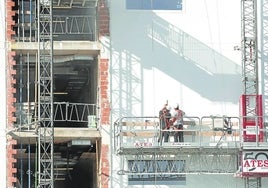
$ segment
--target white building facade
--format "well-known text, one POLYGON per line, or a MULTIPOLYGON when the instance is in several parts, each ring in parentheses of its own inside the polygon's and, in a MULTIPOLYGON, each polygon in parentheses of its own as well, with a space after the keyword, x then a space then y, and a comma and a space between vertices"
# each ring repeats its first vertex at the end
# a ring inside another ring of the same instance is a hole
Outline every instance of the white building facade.
MULTIPOLYGON (((239 117, 239 98, 243 92, 242 79, 241 51, 239 51, 241 44, 241 12, 240 1, 226 0, 203 0, 199 1, 189 0, 170 1, 166 4, 156 0, 147 1, 143 0, 134 1, 128 0, 121 1, 110 1, 110 26, 111 36, 105 43, 103 53, 108 52, 110 61, 111 124, 122 117, 147 117, 158 116, 158 112, 167 101, 169 105, 179 104, 189 117, 212 117, 217 116, 222 117, 226 116, 239 117)), ((116 151, 117 147, 114 143, 117 138, 113 134, 115 127, 111 125, 111 178, 110 187, 163 187, 206 188, 210 187, 225 188, 244 187, 244 178, 238 178, 236 173, 195 173, 194 166, 199 162, 191 163, 191 173, 186 173, 181 182, 174 183, 157 181, 145 182, 133 181, 127 173, 122 172, 122 164, 131 168, 131 157, 120 157, 116 151)), ((236 159, 226 159, 225 163, 220 160, 218 168, 224 168, 229 162, 235 169, 240 170, 236 159)), ((267 186, 268 182, 266 178, 262 178, 262 186, 267 186)), ((213 161, 213 159, 205 159, 204 163, 213 161)), ((193 159, 185 159, 186 163, 193 159)))

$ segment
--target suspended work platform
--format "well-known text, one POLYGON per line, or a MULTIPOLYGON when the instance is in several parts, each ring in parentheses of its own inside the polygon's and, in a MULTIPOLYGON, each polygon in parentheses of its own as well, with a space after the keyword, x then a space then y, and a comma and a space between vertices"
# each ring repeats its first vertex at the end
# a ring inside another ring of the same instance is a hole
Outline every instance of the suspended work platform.
POLYGON ((183 132, 184 136, 184 142, 174 142, 174 134, 176 130, 161 130, 159 124, 158 117, 125 117, 115 123, 115 149, 118 154, 132 154, 138 151, 132 149, 136 149, 143 150, 143 152, 150 153, 160 152, 162 151, 170 153, 175 153, 179 152, 173 148, 178 148, 180 152, 189 153, 211 153, 213 149, 215 152, 222 151, 230 153, 236 153, 240 146, 239 122, 239 118, 233 117, 229 117, 232 124, 229 128, 225 127, 224 122, 224 117, 215 117, 209 116, 204 118, 192 117, 184 117, 184 126, 183 130, 177 130, 183 132), (169 141, 167 142, 159 141, 161 132, 168 132, 169 136, 169 141))
POLYGON ((184 142, 174 142, 174 136, 175 130, 161 130, 158 117, 124 117, 115 122, 114 127, 114 145, 115 153, 119 156, 120 161, 118 173, 121 175, 129 175, 129 182, 134 184, 140 181, 148 181, 152 178, 164 180, 163 178, 171 184, 175 176, 179 179, 186 176, 186 174, 217 174, 236 175, 241 168, 241 160, 244 154, 243 149, 251 145, 250 149, 256 151, 259 149, 264 150, 268 148, 267 142, 258 143, 252 142, 251 143, 243 142, 243 128, 241 129, 239 117, 226 117, 206 116, 201 118, 197 117, 184 117, 183 130, 176 130, 183 132, 184 138, 184 142), (166 131, 170 134, 168 142, 161 141, 160 134, 166 131))

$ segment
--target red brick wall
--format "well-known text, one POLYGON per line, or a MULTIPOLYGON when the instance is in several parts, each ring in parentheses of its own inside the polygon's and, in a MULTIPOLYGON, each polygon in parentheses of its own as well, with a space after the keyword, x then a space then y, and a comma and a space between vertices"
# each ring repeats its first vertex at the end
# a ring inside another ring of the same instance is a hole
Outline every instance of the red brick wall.
POLYGON ((110 105, 108 92, 108 88, 109 84, 108 77, 109 60, 107 59, 100 59, 99 67, 100 77, 99 75, 100 82, 99 80, 100 86, 100 97, 101 105, 100 103, 101 111, 101 119, 100 123, 103 125, 104 123, 105 125, 110 124, 109 120, 110 116, 110 105))
MULTIPOLYGON (((13 127, 12 126, 15 120, 14 114, 16 110, 14 106, 14 104, 16 101, 14 95, 16 91, 14 84, 17 82, 14 78, 16 71, 13 66, 16 64, 15 59, 14 61, 15 52, 9 51, 7 53, 7 63, 6 61, 7 68, 6 72, 7 76, 7 109, 7 129, 12 129, 13 127)), ((14 187, 16 182, 16 177, 17 169, 13 167, 15 166, 13 165, 17 162, 15 158, 15 157, 17 150, 13 148, 17 144, 16 140, 11 139, 13 138, 8 137, 7 142, 8 142, 7 149, 7 186, 9 188, 14 187)), ((6 33, 6 39, 9 43, 11 41, 13 36, 16 32, 12 29, 15 23, 13 19, 12 21, 12 16, 14 16, 16 11, 12 10, 12 8, 15 4, 14 2, 10 0, 6 0, 6 33)))
POLYGON ((11 9, 13 8, 11 7, 15 6, 15 3, 11 0, 6 0, 6 15, 7 13, 6 20, 7 24, 6 31, 6 36, 8 41, 10 41, 12 37, 15 33, 14 29, 13 31, 13 26, 15 25, 15 21, 13 19, 12 21, 12 16, 15 16, 15 11, 11 9))
MULTIPOLYGON (((103 58, 101 57, 99 61, 99 74, 100 108, 100 124, 103 126, 107 126, 105 125, 111 126, 110 119, 110 105, 108 89, 109 87, 109 79, 108 81, 109 75, 109 59, 103 58)), ((98 21, 99 37, 106 36, 110 36, 110 26, 109 28, 110 20, 109 9, 108 7, 107 0, 99 0, 98 7, 98 21)), ((100 185, 101 183, 101 188, 108 188, 110 179, 109 180, 110 175, 109 174, 110 170, 109 153, 109 145, 106 143, 102 142, 101 151, 101 180, 100 185)))
POLYGON ((110 36, 110 29, 109 31, 110 21, 109 8, 107 2, 107 0, 99 0, 98 7, 98 21, 99 35, 102 36, 110 36))
POLYGON ((103 144, 101 150, 101 154, 102 152, 101 157, 101 188, 108 188, 109 186, 109 180, 110 182, 109 176, 110 178, 109 172, 110 168, 109 157, 109 146, 103 144))
MULTIPOLYGON (((99 64, 99 70, 100 98, 100 111, 101 113, 100 118, 100 122, 102 126, 110 126, 110 104, 108 92, 109 80, 108 81, 109 60, 107 59, 100 59, 99 64)), ((101 142, 103 143, 101 147, 101 188, 108 188, 109 184, 109 179, 110 175, 109 174, 110 169, 109 156, 109 146, 107 143, 101 142)))

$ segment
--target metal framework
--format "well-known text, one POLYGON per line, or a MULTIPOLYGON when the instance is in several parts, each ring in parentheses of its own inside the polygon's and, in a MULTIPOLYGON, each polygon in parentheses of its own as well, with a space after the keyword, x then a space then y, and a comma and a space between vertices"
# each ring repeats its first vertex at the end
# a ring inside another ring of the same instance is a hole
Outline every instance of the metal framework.
MULTIPOLYGON (((53 30, 53 36, 55 40, 68 40, 71 36, 71 40, 82 40, 85 38, 92 41, 95 41, 97 36, 97 21, 96 12, 97 0, 59 0, 55 1, 51 1, 53 4, 53 9, 54 9, 52 26, 53 30), (67 15, 61 11, 67 8, 70 9, 75 8, 76 14, 67 15)), ((26 42, 33 42, 38 40, 38 35, 37 31, 38 25, 36 21, 38 16, 36 11, 38 4, 33 0, 18 0, 18 14, 19 18, 14 26, 16 31, 16 40, 26 42)))
POLYGON ((74 122, 88 122, 90 117, 96 117, 96 104, 75 103, 62 102, 54 102, 54 121, 74 122))
MULTIPOLYGON (((251 95, 257 97, 253 97, 253 105, 246 105, 246 117, 256 117, 258 116, 257 112, 258 106, 257 96, 259 91, 258 84, 258 48, 257 41, 258 43, 257 34, 258 36, 257 29, 257 0, 241 0, 241 21, 242 25, 241 32, 242 36, 241 37, 242 43, 241 41, 242 59, 242 80, 244 88, 244 95, 251 95)), ((245 188, 255 187, 260 188, 261 186, 261 177, 244 177, 245 181, 245 188)))
POLYGON ((38 119, 39 123, 38 132, 38 152, 39 158, 38 165, 38 187, 50 188, 54 188, 53 156, 54 136, 53 113, 53 42, 52 19, 52 0, 38 0, 38 42, 39 46, 38 53, 38 74, 39 78, 38 81, 39 85, 38 110, 38 119))
POLYGON ((120 157, 118 174, 123 175, 128 175, 129 183, 138 184, 140 181, 160 183, 167 182, 171 185, 176 178, 183 182, 186 174, 234 174, 238 168, 238 160, 237 156, 239 152, 240 144, 240 140, 239 117, 218 117, 206 116, 201 118, 195 117, 185 117, 184 120, 185 127, 183 131, 185 143, 175 143, 171 140, 168 142, 158 142, 162 131, 159 126, 158 117, 124 117, 115 123, 114 128, 114 145, 115 151, 120 157), (229 127, 226 128, 224 123, 226 118, 231 122, 229 127))
POLYGON ((261 186, 261 179, 259 176, 258 178, 254 177, 247 177, 249 178, 245 178, 245 188, 260 188, 261 186))
MULTIPOLYGON (((257 42, 257 1, 255 0, 243 0, 241 1, 242 13, 242 28, 241 30, 242 34, 241 38, 242 38, 241 48, 242 52, 242 74, 244 90, 244 94, 249 95, 257 95, 258 93, 258 73, 257 42)), ((255 111, 255 109, 247 109, 248 115, 256 116, 255 111)))
POLYGON ((87 34, 94 35, 95 33, 95 28, 93 27, 95 23, 95 19, 96 20, 94 16, 86 15, 88 16, 82 15, 71 15, 67 17, 64 15, 65 16, 59 15, 58 15, 54 17, 53 33, 56 34, 87 34))
MULTIPOLYGON (((127 163, 123 163, 118 172, 119 174, 136 175, 160 175, 164 176, 175 175, 198 174, 233 174, 237 169, 237 152, 232 152, 228 153, 222 150, 218 150, 218 153, 205 154, 201 152, 192 153, 190 154, 184 151, 178 151, 172 154, 171 153, 167 154, 163 148, 163 151, 159 151, 154 154, 146 155, 141 153, 136 155, 128 155, 124 157, 127 163), (221 165, 224 163, 226 165, 221 165)), ((178 150, 178 148, 173 148, 173 150, 178 150)))
MULTIPOLYGON (((59 102, 55 102, 54 100, 54 111, 53 109, 54 114, 53 117, 54 117, 53 121, 56 122, 74 122, 85 123, 89 122, 90 118, 96 118, 97 116, 96 104, 79 103, 59 102)), ((18 103, 16 107, 17 108, 17 112, 19 112, 18 117, 16 124, 16 127, 28 129, 27 124, 29 124, 28 120, 29 121, 33 121, 31 119, 35 109, 35 103, 30 103, 26 102, 28 103, 18 103)), ((19 81, 22 82, 22 80, 19 81)), ((22 89, 21 87, 20 90, 22 89)), ((92 119, 95 120, 97 119, 92 119)))

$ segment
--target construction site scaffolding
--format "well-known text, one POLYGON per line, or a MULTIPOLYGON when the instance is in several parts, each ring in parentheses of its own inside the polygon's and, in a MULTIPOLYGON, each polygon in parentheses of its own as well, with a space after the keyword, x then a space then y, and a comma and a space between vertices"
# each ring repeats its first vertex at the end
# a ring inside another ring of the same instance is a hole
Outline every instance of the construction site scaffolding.
MULTIPOLYGON (((242 118, 241 126, 244 128, 243 133, 242 154, 241 159, 243 162, 248 159, 246 155, 249 153, 255 153, 255 158, 262 153, 256 154, 257 151, 261 152, 266 150, 266 148, 262 148, 263 142, 267 142, 267 138, 263 138, 267 136, 265 124, 266 117, 263 114, 263 104, 262 100, 263 96, 259 92, 259 77, 258 54, 258 33, 257 29, 258 25, 257 18, 257 11, 258 9, 257 4, 258 0, 241 0, 241 44, 242 66, 242 72, 243 94, 241 97, 240 105, 240 109, 242 118), (252 129, 253 134, 248 130, 252 129)), ((249 171, 244 171, 243 169, 242 176, 244 179, 245 184, 245 188, 255 187, 260 188, 261 186, 261 177, 267 177, 267 172, 262 172, 262 170, 258 170, 256 173, 252 173, 249 171)))
POLYGON ((164 181, 170 184, 176 184, 178 180, 183 181, 187 174, 233 174, 239 169, 238 156, 240 147, 242 130, 239 127, 239 117, 231 117, 206 116, 202 117, 184 117, 184 129, 178 131, 182 131, 184 135, 184 142, 174 142, 174 132, 177 130, 162 130, 160 126, 158 117, 123 117, 114 123, 114 151, 120 158, 118 174, 128 176, 129 183, 137 183, 141 181, 147 182, 152 181, 158 184, 164 181), (170 136, 168 142, 164 142, 161 138, 162 133, 168 131, 170 136))
POLYGON ((54 142, 53 107, 53 42, 52 19, 52 0, 38 0, 38 42, 39 46, 38 51, 38 87, 39 91, 38 92, 38 130, 38 178, 38 188, 54 188, 53 155, 54 157, 53 151, 54 142))

